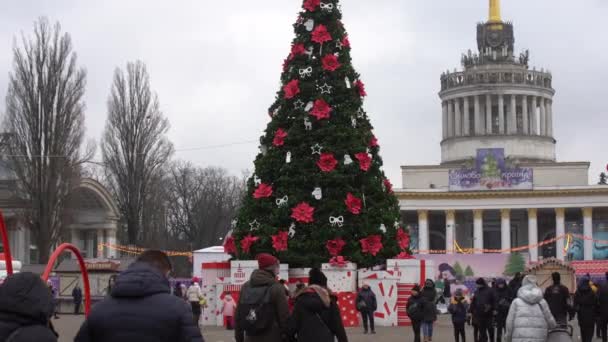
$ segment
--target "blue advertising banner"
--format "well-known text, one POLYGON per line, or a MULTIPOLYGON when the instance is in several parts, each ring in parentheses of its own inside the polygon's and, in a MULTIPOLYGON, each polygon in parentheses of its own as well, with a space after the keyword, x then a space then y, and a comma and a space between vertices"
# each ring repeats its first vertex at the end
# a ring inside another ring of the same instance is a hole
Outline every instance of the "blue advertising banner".
POLYGON ((533 188, 533 168, 509 168, 506 164, 504 154, 504 149, 478 149, 474 169, 454 169, 449 171, 449 191, 456 191, 513 190, 528 190, 533 188))

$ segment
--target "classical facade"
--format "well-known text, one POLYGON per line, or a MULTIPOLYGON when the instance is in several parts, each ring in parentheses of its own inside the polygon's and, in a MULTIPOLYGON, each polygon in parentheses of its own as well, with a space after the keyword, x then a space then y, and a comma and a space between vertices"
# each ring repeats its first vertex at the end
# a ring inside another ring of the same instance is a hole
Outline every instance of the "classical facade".
POLYGON ((529 51, 516 55, 513 23, 501 20, 499 0, 490 0, 490 16, 488 21, 477 26, 478 53, 467 52, 462 58, 463 70, 441 74, 441 97, 443 138, 441 142, 441 165, 402 166, 403 187, 398 191, 404 223, 411 228, 418 253, 510 253, 515 250, 528 254, 531 261, 548 258, 588 260, 608 258, 608 187, 588 185, 589 162, 558 162, 555 151, 554 122, 552 76, 550 72, 529 67, 529 51))

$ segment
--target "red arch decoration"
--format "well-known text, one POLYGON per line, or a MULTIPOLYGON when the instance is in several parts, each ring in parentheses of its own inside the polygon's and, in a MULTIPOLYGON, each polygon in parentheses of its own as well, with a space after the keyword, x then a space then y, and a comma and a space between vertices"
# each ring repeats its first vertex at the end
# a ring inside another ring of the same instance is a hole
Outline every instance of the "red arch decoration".
POLYGON ((66 249, 72 252, 76 257, 78 261, 81 273, 83 278, 85 297, 85 316, 89 315, 91 303, 90 292, 90 287, 88 274, 84 260, 78 248, 71 244, 67 243, 63 243, 56 249, 50 257, 49 261, 41 278, 46 282, 52 270, 53 266, 57 259, 66 249))
POLYGON ((8 235, 5 223, 4 217, 0 209, 0 231, 2 236, 2 240, 4 252, 4 256, 6 267, 7 275, 12 275, 13 273, 12 257, 10 249, 10 243, 9 245, 8 235))

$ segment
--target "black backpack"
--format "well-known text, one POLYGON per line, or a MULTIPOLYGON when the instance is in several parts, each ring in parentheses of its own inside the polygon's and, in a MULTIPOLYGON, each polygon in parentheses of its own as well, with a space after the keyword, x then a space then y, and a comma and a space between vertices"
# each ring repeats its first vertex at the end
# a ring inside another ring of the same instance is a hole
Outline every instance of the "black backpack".
POLYGON ((268 286, 253 287, 249 286, 244 287, 240 295, 239 304, 237 308, 238 319, 237 324, 248 336, 258 336, 263 334, 271 328, 275 319, 274 308, 270 299, 270 294, 272 285, 268 286))

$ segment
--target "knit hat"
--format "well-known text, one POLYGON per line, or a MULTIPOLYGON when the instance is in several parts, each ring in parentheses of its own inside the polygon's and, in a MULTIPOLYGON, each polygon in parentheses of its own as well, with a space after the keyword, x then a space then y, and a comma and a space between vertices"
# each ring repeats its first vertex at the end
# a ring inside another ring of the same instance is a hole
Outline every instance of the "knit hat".
POLYGON ((314 268, 309 271, 309 285, 318 285, 323 287, 327 287, 327 278, 321 270, 317 268, 314 268))
POLYGON ((262 254, 257 255, 256 259, 258 262, 259 269, 266 269, 275 265, 279 264, 279 260, 275 257, 271 255, 266 253, 262 253, 262 254))

